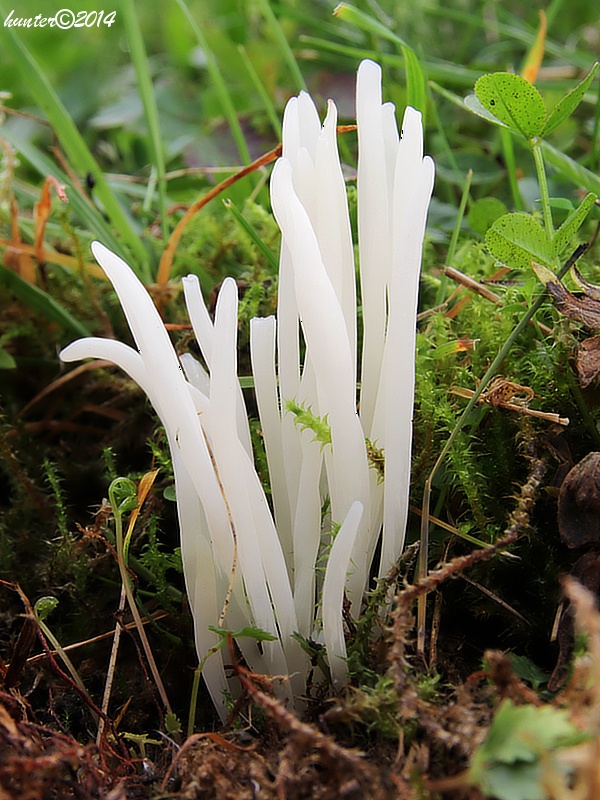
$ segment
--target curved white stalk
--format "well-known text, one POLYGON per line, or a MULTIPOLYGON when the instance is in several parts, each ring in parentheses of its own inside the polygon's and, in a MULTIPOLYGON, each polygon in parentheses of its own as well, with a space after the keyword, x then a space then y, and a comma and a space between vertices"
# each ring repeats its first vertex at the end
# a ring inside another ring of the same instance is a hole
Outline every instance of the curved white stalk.
POLYGON ((322 615, 324 639, 334 686, 341 688, 346 683, 347 677, 346 649, 342 613, 345 583, 351 555, 359 528, 364 509, 361 503, 356 501, 349 510, 343 523, 336 536, 332 546, 326 570, 322 594, 322 615))
POLYGON ((384 523, 380 576, 384 576, 398 559, 403 549, 408 511, 415 376, 414 363, 418 285, 422 245, 427 211, 433 186, 434 172, 432 159, 424 159, 408 205, 399 218, 395 239, 395 267, 390 296, 390 309, 384 366, 385 382, 384 414, 385 440, 384 523))
POLYGON ((409 107, 405 113, 401 140, 398 147, 395 167, 392 215, 394 223, 393 249, 388 294, 388 319, 380 383, 372 432, 373 438, 385 452, 384 515, 382 547, 379 574, 384 576, 400 556, 404 543, 408 506, 414 389, 414 359, 418 290, 422 245, 427 211, 433 187, 434 169, 431 159, 423 157, 423 136, 420 113, 409 107))
POLYGON ((234 427, 237 374, 236 364, 237 308, 237 288, 233 279, 226 279, 221 288, 216 306, 211 377, 211 405, 209 414, 211 430, 211 443, 220 478, 228 500, 236 531, 239 559, 250 605, 258 625, 277 637, 277 641, 264 643, 264 652, 271 657, 270 672, 289 673, 296 671, 304 659, 291 635, 298 629, 291 588, 280 542, 259 480, 252 462, 244 451, 234 427), (286 670, 286 659, 281 660, 281 646, 292 661, 286 670))
POLYGON ((191 354, 187 353, 180 356, 180 362, 182 366, 187 380, 196 391, 192 396, 194 400, 197 413, 205 413, 208 409, 210 390, 210 377, 199 362, 191 354))
POLYGON ((388 119, 386 128, 389 132, 389 117, 382 112, 381 89, 381 67, 369 60, 362 62, 358 69, 356 99, 359 152, 357 180, 358 196, 358 232, 363 325, 363 343, 361 377, 360 413, 365 435, 372 439, 372 426, 379 383, 386 330, 386 285, 391 257, 392 246, 390 226, 392 180, 388 168, 392 158, 390 135, 384 136, 384 119, 388 119))
POLYGON ((333 102, 329 100, 327 115, 317 142, 315 170, 317 181, 315 190, 316 208, 316 217, 310 217, 316 233, 323 262, 336 293, 344 318, 351 351, 351 359, 355 369, 352 382, 356 385, 356 284, 352 238, 346 189, 338 153, 336 133, 337 119, 337 110, 333 102))
MULTIPOLYGON (((186 304, 193 330, 205 361, 210 371, 212 359, 213 324, 201 293, 199 281, 196 275, 189 275, 182 279, 186 304)), ((238 382, 237 389, 237 411, 236 422, 240 438, 248 454, 252 455, 252 445, 245 405, 241 388, 238 382)))
MULTIPOLYGON (((209 630, 209 625, 216 625, 227 590, 229 576, 221 574, 219 579, 218 561, 210 544, 204 510, 194 490, 193 484, 176 450, 173 453, 173 465, 176 484, 178 513, 181 539, 182 557, 187 594, 193 611, 195 644, 200 662, 218 642, 218 636, 209 630)), ((213 702, 222 720, 226 719, 228 712, 226 705, 227 678, 225 673, 222 650, 218 649, 204 664, 203 676, 213 702)))
POLYGON ((309 430, 302 433, 302 467, 299 484, 298 504, 294 521, 294 597, 298 622, 298 631, 304 636, 309 638, 313 634, 316 600, 316 563, 320 546, 321 512, 320 479, 323 456, 321 447, 318 442, 313 441, 313 435, 309 430))
POLYGON ((276 322, 274 317, 251 319, 250 338, 252 372, 254 377, 256 397, 267 459, 276 524, 289 575, 291 576, 294 562, 294 547, 292 539, 292 523, 288 485, 289 473, 285 464, 282 436, 282 423, 277 386, 277 377, 275 365, 276 337, 276 322))
MULTIPOLYGON (((317 239, 307 214, 296 194, 292 182, 292 166, 282 157, 275 166, 271 180, 271 194, 274 213, 282 229, 296 268, 294 273, 296 294, 305 340, 315 372, 320 413, 326 410, 331 429, 332 453, 326 456, 333 516, 335 520, 343 520, 354 500, 360 500, 365 508, 369 507, 368 483, 369 479, 364 435, 356 411, 354 373, 351 350, 342 311, 322 261, 317 239)), ((368 573, 367 560, 370 510, 366 512, 357 541, 354 556, 355 570, 349 581, 348 590, 356 611, 359 607, 368 573)))

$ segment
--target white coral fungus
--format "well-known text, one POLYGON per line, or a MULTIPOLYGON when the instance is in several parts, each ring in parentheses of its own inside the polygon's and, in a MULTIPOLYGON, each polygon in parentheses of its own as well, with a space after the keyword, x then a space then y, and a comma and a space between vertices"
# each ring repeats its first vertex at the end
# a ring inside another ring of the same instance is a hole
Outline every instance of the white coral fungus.
MULTIPOLYGON (((342 609, 345 592, 357 616, 380 537, 379 575, 385 575, 402 552, 407 518, 414 386, 414 357, 417 299, 422 243, 434 176, 433 160, 424 156, 420 113, 407 107, 400 138, 392 105, 381 101, 381 70, 374 62, 365 61, 359 66, 357 86, 358 164, 358 249, 363 328, 362 343, 357 343, 357 293, 354 254, 346 191, 336 141, 337 111, 331 101, 322 127, 312 99, 304 92, 289 101, 283 120, 283 156, 275 165, 271 181, 272 206, 282 234, 277 317, 251 320, 252 369, 270 476, 272 509, 255 469, 245 406, 236 371, 237 289, 232 278, 223 282, 212 323, 195 276, 183 279, 187 309, 208 372, 190 354, 178 359, 150 296, 129 267, 103 245, 94 242, 92 250, 120 298, 138 350, 116 341, 90 337, 75 342, 60 353, 65 362, 91 357, 113 361, 144 389, 166 429, 173 461, 186 587, 194 617, 196 646, 202 660, 219 639, 208 627, 216 625, 228 594, 234 560, 238 562, 224 621, 229 630, 254 626, 272 634, 273 641, 237 640, 246 660, 253 671, 292 676, 280 692, 291 699, 302 695, 310 661, 293 634, 323 639, 334 685, 343 685, 347 675, 342 609), (289 400, 329 424, 331 443, 325 445, 286 408, 289 400), (366 438, 385 454, 384 481, 368 463, 366 438), (327 554, 324 575, 317 570, 317 561, 327 554), (357 413, 357 379, 360 383, 360 409, 357 413)), ((203 673, 210 695, 222 715, 228 684, 220 651, 206 660, 203 673)))

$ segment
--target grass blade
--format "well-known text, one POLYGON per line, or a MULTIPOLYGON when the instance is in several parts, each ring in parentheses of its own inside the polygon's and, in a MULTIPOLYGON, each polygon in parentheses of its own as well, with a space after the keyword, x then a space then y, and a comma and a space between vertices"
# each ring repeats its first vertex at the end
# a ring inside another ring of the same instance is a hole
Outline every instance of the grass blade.
POLYGON ((262 100, 268 117, 278 141, 281 141, 282 135, 282 125, 280 117, 276 110, 270 95, 265 88, 252 62, 243 46, 239 44, 238 50, 254 86, 262 100))
MULTIPOLYGON (((66 174, 60 170, 56 163, 33 145, 25 140, 21 140, 8 128, 4 128, 2 134, 29 164, 44 178, 50 174, 66 187, 70 205, 75 213, 87 227, 91 233, 124 258, 129 256, 123 247, 123 242, 115 236, 99 210, 91 204, 80 194, 79 190, 66 174)), ((140 270, 135 271, 140 275, 140 270)))
POLYGON ((213 82, 225 116, 228 122, 241 159, 244 165, 249 164, 252 160, 237 116, 236 109, 231 96, 213 53, 210 48, 202 30, 190 12, 184 0, 175 0, 185 16, 200 45, 206 61, 206 67, 213 82))
MULTIPOLYGON (((0 36, 5 50, 9 51, 20 72, 26 77, 33 99, 46 115, 75 170, 81 174, 91 173, 95 181, 95 192, 112 224, 140 263, 147 267, 148 254, 140 239, 139 232, 135 229, 133 221, 126 213, 106 181, 100 167, 91 153, 70 115, 37 62, 11 27, 0 26, 0 36)), ((6 16, 3 8, 0 4, 0 11, 6 16)))
POLYGON ((426 82, 420 62, 414 50, 402 39, 377 20, 351 5, 346 3, 340 3, 333 13, 343 21, 353 24, 372 35, 392 41, 403 52, 407 86, 407 104, 419 110, 422 115, 425 128, 426 101, 426 82))
POLYGON ((600 196, 600 177, 552 146, 547 141, 541 144, 544 159, 554 167, 565 177, 581 188, 600 196))
POLYGON ((226 208, 230 211, 240 228, 248 235, 252 242, 263 255, 275 274, 277 273, 279 266, 277 257, 266 245, 262 240, 252 225, 247 221, 243 215, 230 199, 223 201, 226 208))
POLYGON ((4 286, 26 306, 34 312, 42 315, 54 322, 66 331, 80 337, 90 336, 90 330, 75 318, 55 300, 48 294, 34 285, 24 280, 10 269, 0 264, 0 284, 4 286))
POLYGON ((152 159, 156 173, 156 177, 163 241, 167 242, 168 236, 166 186, 165 173, 165 157, 160 128, 158 111, 144 43, 133 0, 122 0, 122 8, 132 61, 135 69, 138 85, 148 129, 152 159))
MULTIPOLYGON (((404 56, 374 50, 369 48, 347 45, 317 37, 302 35, 301 40, 304 44, 317 50, 322 54, 328 53, 332 54, 332 61, 339 62, 333 57, 341 55, 355 62, 365 58, 369 58, 379 63, 402 69, 406 64, 404 56)), ((426 60, 426 70, 429 79, 458 87, 472 89, 475 82, 481 75, 481 70, 475 70, 465 66, 457 65, 441 60, 426 60)))
POLYGON ((257 0, 257 3, 273 34, 284 60, 285 61, 296 84, 297 91, 307 90, 306 84, 299 68, 295 57, 285 36, 277 18, 273 11, 269 0, 257 0))

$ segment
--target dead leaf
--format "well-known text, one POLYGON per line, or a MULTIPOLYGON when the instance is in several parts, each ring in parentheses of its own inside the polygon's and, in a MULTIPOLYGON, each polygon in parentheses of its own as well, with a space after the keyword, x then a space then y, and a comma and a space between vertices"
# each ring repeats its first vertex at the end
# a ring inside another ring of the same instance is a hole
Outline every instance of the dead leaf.
POLYGON ((547 281, 546 286, 548 293, 552 298, 556 307, 563 315, 592 329, 596 329, 600 328, 600 302, 587 295, 579 296, 575 295, 566 289, 563 284, 558 281, 547 281))
POLYGON ((597 378, 600 373, 600 336, 594 336, 585 340, 579 345, 577 353, 576 364, 578 374, 581 387, 586 388, 597 378))
POLYGON ((36 259, 40 265, 44 263, 44 239, 46 224, 50 215, 51 209, 51 188, 53 188, 60 200, 64 203, 68 202, 64 187, 55 177, 48 175, 46 179, 41 191, 39 200, 34 206, 34 212, 35 230, 34 234, 35 244, 34 242, 36 259))
POLYGON ((571 548, 579 548, 585 546, 600 544, 600 452, 592 452, 572 468, 565 479, 560 490, 558 506, 558 522, 560 535, 564 543, 571 548))
POLYGON ((571 269, 571 276, 579 288, 589 297, 600 302, 600 286, 590 283, 585 280, 575 265, 571 269))

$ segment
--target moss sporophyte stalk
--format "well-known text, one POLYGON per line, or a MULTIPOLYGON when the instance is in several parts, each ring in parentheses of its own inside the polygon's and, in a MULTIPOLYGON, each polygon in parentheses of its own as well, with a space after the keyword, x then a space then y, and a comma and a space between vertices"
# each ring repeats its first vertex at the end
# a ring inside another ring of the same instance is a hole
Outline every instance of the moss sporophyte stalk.
POLYGON ((412 427, 417 296, 425 222, 434 180, 434 162, 424 154, 421 116, 407 107, 400 137, 393 105, 381 101, 381 68, 370 60, 359 66, 357 85, 358 169, 358 250, 363 323, 362 343, 358 342, 354 253, 346 192, 336 141, 337 110, 331 100, 322 126, 312 99, 304 92, 288 101, 283 122, 283 155, 275 165, 271 180, 272 209, 282 232, 277 316, 251 321, 251 364, 270 477, 272 509, 255 468, 247 413, 237 374, 237 289, 234 279, 226 279, 219 293, 213 324, 194 275, 182 279, 188 312, 207 370, 188 353, 179 359, 149 294, 128 265, 99 242, 91 248, 118 294, 138 349, 117 341, 91 337, 75 341, 60 354, 65 362, 90 357, 112 360, 144 389, 165 426, 173 463, 186 587, 194 618, 196 645, 205 683, 220 714, 225 716, 225 694, 237 692, 227 681, 219 631, 261 631, 265 636, 241 636, 236 640, 247 663, 256 672, 292 677, 277 690, 291 701, 303 694, 311 661, 299 641, 318 638, 324 644, 333 684, 342 686, 348 676, 342 610, 345 592, 357 617, 376 552, 380 553, 376 571, 384 576, 403 551, 407 513, 412 427), (323 572, 315 567, 331 530, 338 528, 323 572), (375 448, 379 458, 375 466, 368 450, 375 448), (359 413, 356 386, 361 382, 359 413), (326 499, 331 513, 321 514, 326 499))

